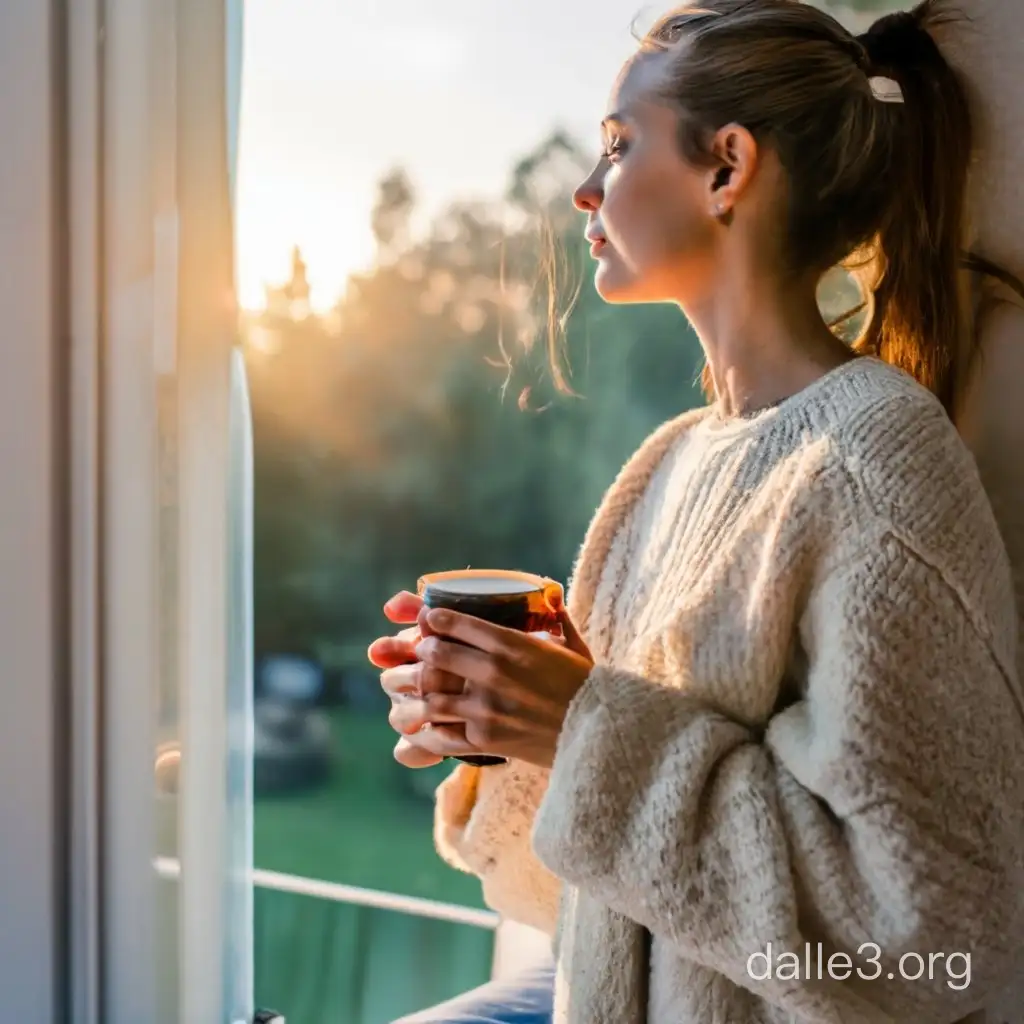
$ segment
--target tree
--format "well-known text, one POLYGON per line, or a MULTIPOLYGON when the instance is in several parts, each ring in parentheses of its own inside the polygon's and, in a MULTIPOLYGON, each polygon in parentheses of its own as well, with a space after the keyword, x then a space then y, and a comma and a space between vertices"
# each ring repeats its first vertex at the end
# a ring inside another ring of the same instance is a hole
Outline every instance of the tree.
POLYGON ((283 285, 265 288, 266 309, 273 318, 302 319, 310 315, 310 288, 307 276, 307 266, 297 246, 292 249, 291 258, 291 269, 289 278, 283 285))
POLYGON ((410 218, 415 205, 415 194, 410 180, 404 170, 396 169, 384 177, 378 185, 378 195, 371 214, 371 227, 377 245, 378 259, 382 262, 389 262, 407 250, 410 244, 410 218))

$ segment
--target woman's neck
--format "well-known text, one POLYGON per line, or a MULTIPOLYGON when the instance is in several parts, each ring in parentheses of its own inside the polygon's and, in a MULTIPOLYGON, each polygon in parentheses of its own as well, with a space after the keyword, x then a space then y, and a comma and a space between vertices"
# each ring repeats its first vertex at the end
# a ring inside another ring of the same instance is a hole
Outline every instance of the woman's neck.
POLYGON ((780 288, 776 281, 754 274, 732 276, 702 303, 685 306, 684 311, 697 332, 708 362, 722 416, 744 416, 788 398, 852 356, 851 350, 825 325, 817 306, 815 285, 810 281, 798 282, 789 288, 780 288))

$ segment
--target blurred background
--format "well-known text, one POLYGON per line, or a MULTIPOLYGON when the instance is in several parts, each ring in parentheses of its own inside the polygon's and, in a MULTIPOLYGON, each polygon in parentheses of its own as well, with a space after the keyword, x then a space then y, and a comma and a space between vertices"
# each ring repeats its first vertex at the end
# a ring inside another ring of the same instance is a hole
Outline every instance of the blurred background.
MULTIPOLYGON (((591 513, 625 458, 658 422, 701 402, 699 345, 679 312, 669 308, 607 308, 593 291, 582 217, 572 210, 570 193, 597 157, 599 121, 616 69, 633 48, 630 24, 662 12, 619 0, 523 0, 517 5, 401 0, 362 9, 333 0, 247 0, 236 208, 237 272, 255 444, 256 868, 321 885, 259 887, 255 899, 256 1003, 281 1007, 291 1024, 378 1024, 486 981, 492 969, 493 932, 481 916, 453 914, 451 908, 483 909, 478 882, 443 865, 431 844, 432 792, 448 768, 411 773, 394 764, 386 703, 365 648, 389 627, 381 612, 383 601, 427 571, 467 566, 527 569, 565 581, 591 513), (442 911, 382 909, 380 894, 433 900, 442 911), (555 341, 572 395, 559 394, 548 361, 549 344, 555 341)), ((835 278, 823 287, 824 306, 836 312, 853 303, 847 282, 835 278)), ((861 1, 837 9, 852 24, 899 4, 861 1)))

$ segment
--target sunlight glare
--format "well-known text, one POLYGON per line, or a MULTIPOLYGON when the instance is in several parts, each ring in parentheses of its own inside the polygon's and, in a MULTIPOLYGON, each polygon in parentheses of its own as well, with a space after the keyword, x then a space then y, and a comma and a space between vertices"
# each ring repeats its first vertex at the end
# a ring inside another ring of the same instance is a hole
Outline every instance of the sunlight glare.
POLYGON ((239 184, 236 261, 240 301, 244 310, 258 310, 265 305, 265 287, 282 285, 289 276, 292 247, 298 246, 307 264, 313 311, 324 312, 332 308, 340 297, 350 274, 371 264, 374 251, 368 211, 373 199, 369 189, 346 189, 342 182, 331 192, 321 188, 304 188, 301 175, 286 183, 263 180, 257 164, 244 165, 239 184))

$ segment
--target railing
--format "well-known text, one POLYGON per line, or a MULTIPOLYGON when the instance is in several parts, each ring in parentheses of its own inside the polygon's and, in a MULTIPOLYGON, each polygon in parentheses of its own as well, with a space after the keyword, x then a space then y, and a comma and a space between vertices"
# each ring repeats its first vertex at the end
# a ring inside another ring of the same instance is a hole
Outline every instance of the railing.
MULTIPOLYGON (((252 943, 256 1004, 275 1006, 298 1024, 331 1020, 367 1024, 396 1019, 469 990, 494 976, 504 927, 498 928, 498 915, 486 910, 266 870, 256 869, 239 881, 250 882, 255 895, 252 943)), ((153 873, 162 884, 176 887, 188 871, 177 858, 159 857, 152 860, 153 873)))
MULTIPOLYGON (((476 927, 493 931, 498 927, 499 917, 496 913, 432 900, 258 869, 252 871, 252 884, 260 888, 306 896, 328 901, 385 910, 476 927)), ((180 860, 161 857, 154 860, 154 868, 159 876, 166 879, 178 879, 181 874, 180 860)))

